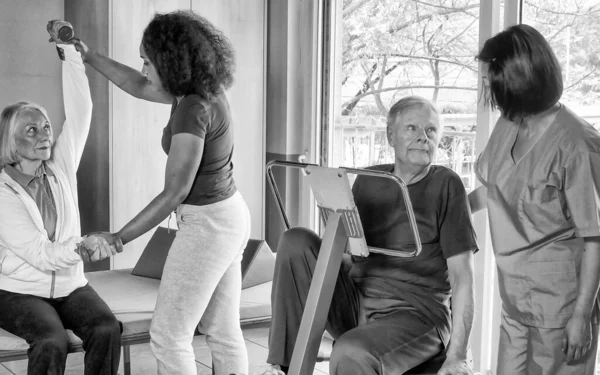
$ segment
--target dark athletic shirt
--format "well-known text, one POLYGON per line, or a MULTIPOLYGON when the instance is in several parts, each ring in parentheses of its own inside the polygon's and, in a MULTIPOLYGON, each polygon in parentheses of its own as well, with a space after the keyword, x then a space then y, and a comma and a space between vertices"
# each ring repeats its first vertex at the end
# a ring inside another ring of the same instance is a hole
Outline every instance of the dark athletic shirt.
MULTIPOLYGON (((366 299, 366 315, 381 313, 381 306, 390 307, 390 301, 398 301, 397 305, 408 304, 417 309, 436 326, 444 344, 448 344, 451 331, 450 303, 451 289, 446 259, 466 251, 478 251, 465 189, 459 176, 448 168, 432 165, 427 176, 408 187, 422 245, 422 252, 416 258, 402 258, 373 253, 366 257, 354 257, 350 276, 366 299)), ((368 246, 395 249, 414 242, 399 187, 390 179, 367 176, 358 176, 353 187, 354 198, 360 215, 368 246)), ((368 168, 393 172, 394 165, 388 164, 368 168)))
POLYGON ((194 94, 186 96, 178 103, 174 100, 169 121, 163 131, 162 148, 168 154, 170 149, 172 136, 181 133, 189 133, 204 139, 204 149, 200 165, 193 184, 188 195, 182 203, 197 206, 212 204, 229 198, 236 192, 236 188, 233 176, 233 166, 232 159, 234 138, 230 111, 228 101, 224 94, 219 95, 214 102, 209 102, 194 94))

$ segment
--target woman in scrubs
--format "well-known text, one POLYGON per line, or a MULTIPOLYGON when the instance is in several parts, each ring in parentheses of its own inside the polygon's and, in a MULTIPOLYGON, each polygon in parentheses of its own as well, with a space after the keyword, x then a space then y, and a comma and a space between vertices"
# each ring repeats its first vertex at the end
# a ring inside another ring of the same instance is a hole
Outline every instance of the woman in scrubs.
POLYGON ((486 97, 501 113, 484 151, 477 161, 476 172, 483 185, 468 195, 473 213, 487 207, 493 246, 497 263, 501 299, 503 303, 497 375, 538 374, 576 375, 593 374, 596 355, 598 306, 596 301, 600 277, 600 135, 594 128, 559 102, 563 88, 560 66, 549 44, 539 32, 527 25, 516 25, 487 40, 477 58, 486 66, 486 97))

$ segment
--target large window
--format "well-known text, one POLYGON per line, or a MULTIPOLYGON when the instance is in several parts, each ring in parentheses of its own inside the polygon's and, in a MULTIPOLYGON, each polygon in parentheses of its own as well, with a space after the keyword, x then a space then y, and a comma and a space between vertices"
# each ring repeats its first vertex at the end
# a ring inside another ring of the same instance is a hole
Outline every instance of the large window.
POLYGON ((419 95, 434 101, 444 115, 444 135, 440 143, 436 162, 454 169, 463 178, 466 188, 474 188, 473 171, 477 100, 477 63, 474 58, 478 50, 479 0, 408 1, 386 0, 345 0, 341 10, 341 24, 337 38, 341 46, 341 67, 338 71, 332 134, 330 145, 330 166, 364 167, 368 165, 393 162, 393 154, 388 145, 385 130, 385 117, 390 106, 404 96, 419 95))
MULTIPOLYGON (((328 165, 334 166, 364 167, 368 165, 392 162, 393 156, 385 135, 385 116, 390 106, 405 95, 421 95, 435 102, 443 114, 444 124, 444 135, 440 142, 436 163, 450 167, 459 174, 468 190, 475 187, 474 173, 477 93, 477 63, 474 58, 478 51, 479 1, 473 0, 398 1, 394 0, 344 0, 338 11, 338 33, 334 36, 340 46, 336 58, 341 63, 337 70, 330 140, 328 146, 328 165)), ((600 129, 600 45, 597 40, 600 33, 600 0, 525 0, 522 5, 523 22, 534 26, 548 38, 562 65, 565 90, 562 102, 600 129)))
POLYGON ((564 88, 562 102, 597 128, 600 129, 600 20, 600 0, 524 0, 523 5, 523 23, 533 26, 545 36, 555 52, 562 67, 564 88))
MULTIPOLYGON (((331 45, 326 54, 330 61, 325 74, 332 82, 327 82, 324 142, 322 159, 330 166, 364 167, 369 165, 394 162, 385 134, 385 117, 390 106, 406 95, 419 95, 434 101, 442 113, 444 130, 435 162, 449 167, 460 175, 468 191, 476 187, 473 166, 477 153, 481 152, 493 125, 496 114, 478 104, 479 65, 475 59, 481 42, 501 29, 504 24, 526 23, 535 27, 548 39, 563 68, 564 94, 560 101, 600 130, 600 21, 600 0, 337 0, 332 10, 331 45)), ((475 224, 482 250, 476 257, 476 286, 477 314, 472 337, 475 368, 484 373, 495 368, 501 302, 494 285, 495 267, 485 217, 475 224)))

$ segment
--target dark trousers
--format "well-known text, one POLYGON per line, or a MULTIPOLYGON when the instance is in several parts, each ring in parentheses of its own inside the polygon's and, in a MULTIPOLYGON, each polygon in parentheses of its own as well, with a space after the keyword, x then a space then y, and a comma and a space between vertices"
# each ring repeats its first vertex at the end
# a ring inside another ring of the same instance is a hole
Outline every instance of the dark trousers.
MULTIPOLYGON (((325 327, 335 340, 330 361, 330 375, 392 375, 403 374, 443 352, 443 344, 434 325, 426 321, 415 308, 402 308, 380 314, 374 319, 361 319, 361 298, 360 293, 348 274, 351 265, 345 261, 340 269, 325 327)), ((269 337, 269 348, 268 363, 289 366, 317 259, 321 240, 314 232, 304 228, 293 228, 283 233, 278 246, 271 299, 272 305, 272 319, 269 337)))
POLYGON ((120 358, 120 348, 122 327, 106 304, 91 286, 87 285, 74 291, 66 297, 50 299, 0 290, 0 327, 5 330, 26 340, 30 346, 28 350, 28 375, 64 375, 68 349, 68 336, 64 329, 70 329, 83 340, 85 375, 117 375, 120 358))

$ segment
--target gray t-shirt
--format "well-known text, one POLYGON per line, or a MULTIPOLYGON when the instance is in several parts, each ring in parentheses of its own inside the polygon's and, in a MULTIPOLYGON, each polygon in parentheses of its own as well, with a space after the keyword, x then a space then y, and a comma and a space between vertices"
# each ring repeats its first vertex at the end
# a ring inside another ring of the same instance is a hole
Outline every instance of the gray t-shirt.
POLYGON ((224 200, 232 196, 236 191, 236 186, 233 177, 233 166, 232 159, 234 138, 230 111, 228 101, 224 94, 219 95, 212 103, 203 99, 199 96, 194 94, 183 97, 179 103, 175 100, 172 105, 171 116, 167 125, 163 130, 162 145, 164 151, 168 154, 170 149, 172 136, 181 133, 189 133, 204 139, 204 149, 200 165, 193 184, 188 195, 182 203, 192 205, 207 205, 224 200))
MULTIPOLYGON (((435 325, 445 345, 449 343, 451 328, 450 299, 452 293, 446 259, 467 251, 477 252, 477 246, 475 232, 472 225, 466 191, 460 178, 454 171, 442 166, 432 165, 428 174, 418 182, 407 185, 422 244, 422 250, 419 256, 412 258, 395 257, 374 253, 365 258, 354 257, 350 276, 364 297, 363 306, 368 319, 369 315, 385 313, 392 305, 397 306, 408 304, 420 311, 425 318, 435 325)), ((371 246, 389 249, 399 249, 414 243, 401 192, 394 182, 385 178, 366 176, 358 176, 353 187, 354 198, 361 218, 367 244, 371 246)), ((393 163, 368 168, 393 173, 393 163)))

